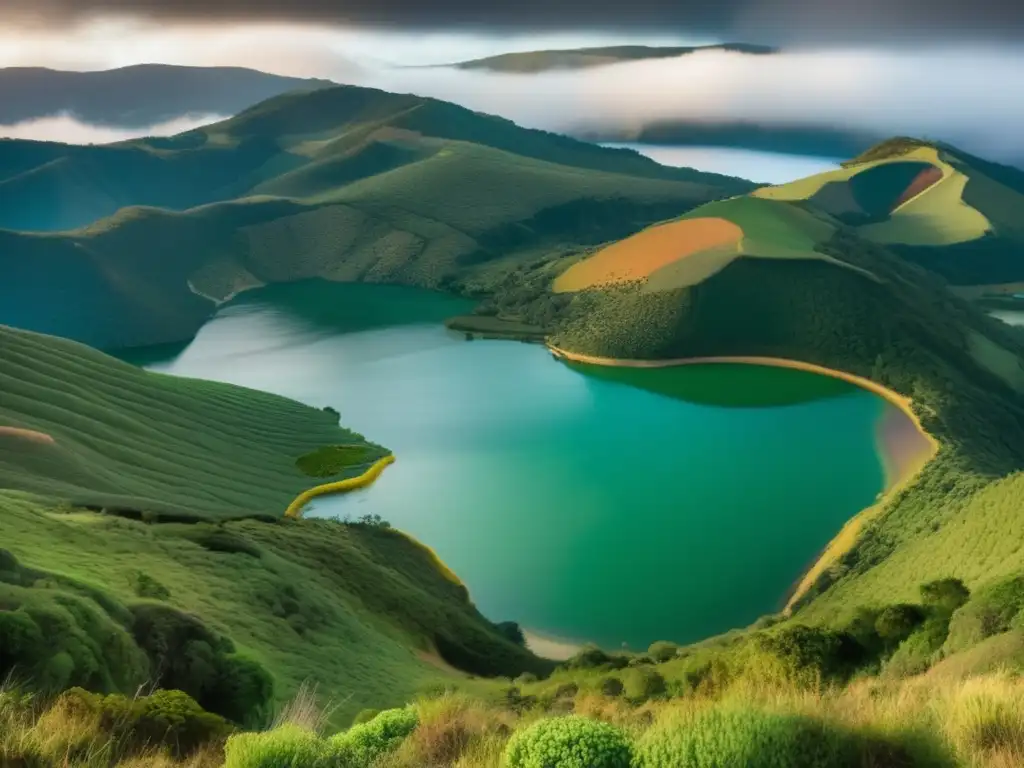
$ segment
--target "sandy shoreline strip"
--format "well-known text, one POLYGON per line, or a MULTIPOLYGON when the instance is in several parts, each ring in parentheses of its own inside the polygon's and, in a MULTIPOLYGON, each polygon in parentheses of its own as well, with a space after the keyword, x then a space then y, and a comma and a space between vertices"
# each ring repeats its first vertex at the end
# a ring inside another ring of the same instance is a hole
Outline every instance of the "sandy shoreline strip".
POLYGON ((27 440, 33 442, 52 445, 56 443, 53 437, 49 434, 33 430, 15 427, 5 426, 0 426, 0 436, 10 436, 27 440))
POLYGON ((575 655, 583 648, 581 644, 545 636, 529 630, 523 630, 527 648, 538 656, 557 661, 564 661, 575 655))
POLYGON ((798 582, 788 597, 785 612, 791 611, 794 605, 810 588, 822 573, 855 545, 864 527, 882 512, 891 498, 914 482, 919 474, 941 448, 939 442, 925 430, 913 408, 911 399, 864 377, 811 363, 783 358, 751 356, 718 356, 683 358, 660 360, 638 360, 610 358, 576 353, 549 345, 549 349, 555 357, 572 362, 594 365, 641 368, 658 368, 699 364, 732 363, 772 366, 806 371, 841 379, 876 394, 900 410, 913 424, 919 433, 928 441, 929 449, 907 466, 904 475, 888 485, 875 504, 863 510, 848 521, 798 582))

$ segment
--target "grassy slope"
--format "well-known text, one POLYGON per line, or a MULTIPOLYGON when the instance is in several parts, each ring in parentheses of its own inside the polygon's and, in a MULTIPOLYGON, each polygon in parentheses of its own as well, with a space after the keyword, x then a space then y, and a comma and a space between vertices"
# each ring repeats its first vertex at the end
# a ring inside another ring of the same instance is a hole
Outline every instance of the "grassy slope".
MULTIPOLYGON (((56 444, 32 444, 17 436, 0 436, 0 483, 5 487, 60 496, 79 503, 173 514, 223 518, 249 515, 280 516, 295 495, 318 482, 300 472, 295 463, 299 457, 325 445, 362 442, 362 438, 338 426, 336 416, 279 397, 245 389, 145 372, 72 342, 0 327, 0 354, 5 362, 0 375, 0 424, 49 434, 56 444)), ((346 474, 357 474, 364 466, 351 467, 346 474)))
MULTIPOLYGON (((340 703, 339 723, 361 707, 399 703, 423 686, 461 679, 441 658, 478 674, 544 671, 545 665, 506 640, 474 609, 465 590, 424 547, 393 531, 306 520, 273 522, 296 491, 324 481, 298 472, 295 459, 322 445, 364 443, 360 437, 337 426, 337 417, 286 399, 232 386, 163 376, 145 372, 69 341, 0 328, 0 426, 24 430, 0 434, 0 511, 4 546, 25 564, 84 582, 126 605, 137 601, 132 576, 141 570, 170 590, 169 604, 197 615, 273 673, 281 699, 290 696, 304 679, 313 678, 340 703), (82 504, 116 511, 117 516, 89 511, 82 504)), ((361 464, 344 468, 333 477, 359 472, 361 464)), ((359 459, 382 452, 372 445, 359 459)), ((123 609, 114 618, 125 622, 123 609)))

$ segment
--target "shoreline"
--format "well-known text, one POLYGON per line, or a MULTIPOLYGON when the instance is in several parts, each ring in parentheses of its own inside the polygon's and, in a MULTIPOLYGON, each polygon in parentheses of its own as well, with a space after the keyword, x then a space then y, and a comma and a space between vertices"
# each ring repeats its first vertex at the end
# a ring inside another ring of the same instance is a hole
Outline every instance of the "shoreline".
POLYGON ((824 571, 855 545, 863 528, 883 511, 890 499, 911 485, 939 451, 941 446, 938 440, 925 429, 912 406, 912 400, 865 377, 807 362, 783 358, 756 356, 709 356, 660 360, 617 359, 572 352, 548 344, 548 350, 558 360, 594 365, 635 368, 659 368, 690 365, 724 363, 762 365, 800 370, 840 379, 876 394, 903 413, 912 423, 917 431, 928 442, 928 449, 907 466, 901 478, 886 478, 886 487, 882 490, 874 503, 851 517, 815 558, 784 596, 785 604, 783 611, 788 615, 824 571))
POLYGON ((395 461, 395 457, 392 453, 373 463, 366 471, 359 475, 339 481, 318 485, 308 489, 299 494, 289 505, 283 515, 288 518, 301 518, 303 507, 318 496, 355 490, 365 487, 373 483, 386 467, 395 461))

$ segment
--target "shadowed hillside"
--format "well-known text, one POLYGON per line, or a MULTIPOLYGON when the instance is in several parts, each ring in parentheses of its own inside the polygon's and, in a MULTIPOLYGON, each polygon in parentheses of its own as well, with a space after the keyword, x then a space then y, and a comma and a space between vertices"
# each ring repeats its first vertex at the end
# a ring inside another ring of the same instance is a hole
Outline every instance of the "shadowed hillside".
MULTIPOLYGON (((0 227, 18 230, 56 231, 85 226, 126 206, 153 206, 179 210, 261 193, 266 188, 275 189, 274 180, 288 174, 276 193, 302 198, 418 160, 438 150, 438 144, 451 141, 465 142, 567 167, 703 185, 702 199, 745 191, 750 187, 738 179, 664 167, 635 152, 607 149, 546 132, 523 129, 508 120, 473 112, 442 101, 351 86, 342 86, 280 95, 245 111, 229 120, 168 138, 149 138, 102 146, 78 147, 10 140, 0 142, 0 227)), ((520 196, 529 198, 528 188, 520 196)))
POLYGON ((0 68, 0 124, 11 124, 64 113, 87 123, 120 127, 142 128, 187 115, 232 115, 258 102, 287 91, 302 90, 333 85, 330 81, 287 77, 236 67, 193 67, 156 64, 144 64, 103 71, 73 72, 31 67, 0 68))

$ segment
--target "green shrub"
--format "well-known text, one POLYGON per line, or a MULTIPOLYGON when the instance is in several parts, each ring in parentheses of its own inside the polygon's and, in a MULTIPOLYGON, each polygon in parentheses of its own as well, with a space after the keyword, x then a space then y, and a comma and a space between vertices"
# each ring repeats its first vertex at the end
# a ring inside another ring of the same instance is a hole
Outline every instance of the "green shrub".
POLYGON ((515 678, 514 682, 521 685, 536 683, 538 680, 538 676, 531 672, 525 672, 515 678))
POLYGON ((629 668, 621 672, 625 695, 628 700, 634 703, 642 703, 654 698, 663 697, 666 693, 666 684, 664 679, 654 668, 641 666, 629 668))
POLYGON ((629 660, 623 656, 611 656, 595 646, 590 646, 582 649, 559 666, 565 669, 571 670, 584 669, 596 669, 604 667, 615 669, 622 669, 628 666, 629 660))
POLYGON ((968 602, 954 613, 951 620, 948 639, 944 649, 946 653, 953 653, 967 649, 994 635, 1010 630, 1018 619, 1024 612, 1024 576, 1013 578, 976 592, 968 602))
POLYGON ((259 724, 266 718, 273 698, 273 680, 262 666, 254 661, 234 654, 234 644, 209 629, 197 618, 181 612, 169 606, 156 604, 140 604, 132 608, 135 618, 134 632, 136 641, 150 659, 151 668, 157 673, 156 684, 163 688, 182 690, 197 700, 204 709, 221 715, 238 724, 250 726, 259 724))
POLYGON ((624 683, 618 678, 613 676, 609 676, 602 679, 599 684, 599 688, 602 694, 609 697, 617 697, 623 694, 624 690, 624 683))
POLYGON ((168 749, 178 757, 183 757, 214 741, 222 739, 230 733, 231 727, 225 719, 202 709, 196 701, 181 691, 159 690, 148 696, 131 699, 119 694, 103 696, 91 693, 79 688, 73 688, 62 695, 59 702, 72 710, 97 717, 101 728, 122 748, 139 750, 158 745, 168 749))
POLYGON ((285 725, 268 732, 242 733, 230 736, 226 742, 224 768, 316 768, 327 767, 328 750, 323 740, 314 733, 292 725, 285 725))
POLYGON ((542 720, 514 734, 508 743, 504 755, 505 764, 510 768, 630 768, 632 755, 631 743, 625 734, 614 726, 578 716, 571 716, 542 720))
POLYGON ((510 641, 517 645, 525 647, 526 643, 525 636, 519 624, 513 621, 501 622, 495 625, 500 634, 510 641))
POLYGON ((908 638, 924 619, 924 615, 919 606, 907 604, 898 604, 885 607, 878 615, 875 622, 875 629, 881 639, 891 645, 896 645, 908 638))
POLYGON ((947 578, 923 584, 920 588, 922 604, 928 607, 948 613, 953 612, 968 602, 971 593, 961 580, 953 578, 947 578))
POLYGON ((663 641, 657 641, 650 646, 648 650, 648 654, 655 662, 662 663, 666 662, 676 657, 678 653, 678 646, 674 643, 663 641))
POLYGON ((136 571, 129 577, 129 582, 134 592, 138 597, 159 600, 167 600, 170 596, 170 591, 158 581, 143 571, 136 571))
POLYGON ((940 615, 929 619, 900 644, 893 655, 885 664, 884 673, 892 677, 905 677, 915 675, 925 671, 937 660, 937 656, 945 641, 948 633, 949 621, 948 616, 940 615))
POLYGON ((635 768, 854 768, 850 741, 815 720, 800 716, 770 714, 751 710, 716 710, 705 711, 683 721, 666 719, 649 729, 637 744, 635 768))
POLYGON ((353 726, 369 722, 375 718, 380 713, 379 709, 366 708, 360 711, 354 718, 352 724, 353 726))
POLYGON ((353 726, 347 731, 336 735, 329 740, 329 745, 333 755, 339 760, 346 760, 356 768, 368 768, 378 759, 396 749, 407 736, 414 731, 418 723, 417 713, 409 708, 384 710, 368 722, 353 726))
MULTIPOLYGON (((810 682, 834 680, 842 680, 848 677, 863 659, 865 649, 851 635, 828 629, 797 624, 787 626, 757 635, 754 639, 754 664, 764 663, 765 659, 758 659, 758 653, 768 657, 777 665, 776 669, 788 678, 810 682)), ((756 674, 762 673, 756 668, 752 671, 756 674)))

